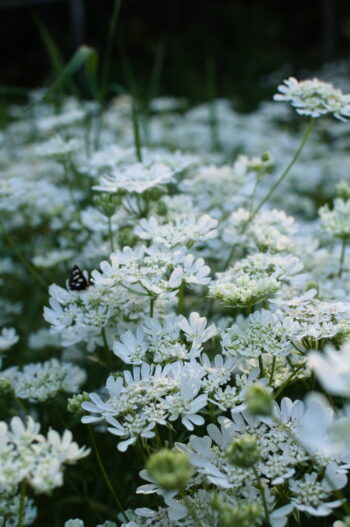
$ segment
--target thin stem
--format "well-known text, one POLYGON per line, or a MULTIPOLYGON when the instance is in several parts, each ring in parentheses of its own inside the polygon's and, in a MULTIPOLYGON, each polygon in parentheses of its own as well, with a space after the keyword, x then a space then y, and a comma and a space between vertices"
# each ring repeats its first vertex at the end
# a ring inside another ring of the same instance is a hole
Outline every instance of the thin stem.
POLYGON ((184 283, 182 282, 179 288, 178 295, 178 314, 184 314, 184 283))
POLYGON ((273 378, 275 369, 276 361, 276 356, 274 356, 272 361, 272 365, 269 379, 269 385, 272 386, 273 378))
POLYGON ((15 254, 20 261, 24 266, 41 285, 46 289, 48 288, 48 285, 42 278, 31 263, 27 260, 17 248, 16 244, 14 242, 11 237, 5 229, 3 222, 0 219, 0 226, 4 237, 8 244, 13 250, 15 254))
POLYGON ((260 355, 258 359, 260 372, 260 377, 264 377, 265 375, 265 370, 264 368, 262 356, 260 355))
POLYGON ((343 272, 345 257, 347 241, 347 238, 343 238, 342 241, 341 252, 340 257, 339 268, 338 277, 341 277, 343 272))
POLYGON ((265 492, 261 482, 261 479, 255 467, 253 467, 253 470, 256 478, 259 491, 262 499, 265 516, 266 523, 269 527, 270 526, 270 522, 269 515, 266 498, 265 492))
POLYGON ((274 397, 275 400, 279 397, 285 388, 289 383, 295 376, 305 365, 304 363, 296 367, 293 372, 281 386, 277 392, 276 393, 274 397))
POLYGON ((135 98, 133 98, 132 101, 132 121, 134 136, 135 151, 138 162, 142 162, 142 153, 141 146, 140 131, 138 115, 137 110, 137 106, 135 98))
POLYGON ((114 252, 114 242, 113 238, 112 223, 111 216, 108 216, 108 229, 109 237, 111 252, 114 252))
POLYGON ((250 215, 247 221, 243 226, 241 233, 244 233, 246 229, 249 224, 260 210, 265 203, 269 200, 274 193, 277 188, 286 177, 295 163, 299 157, 305 145, 313 127, 314 119, 310 118, 308 125, 305 131, 300 144, 298 148, 294 154, 290 162, 281 175, 268 192, 265 196, 260 202, 250 215))
POLYGON ((26 487, 27 486, 26 481, 26 480, 23 480, 20 485, 19 510, 18 508, 18 520, 17 527, 23 527, 24 523, 25 509, 26 487))
POLYGON ((118 508, 124 517, 127 522, 130 521, 125 513, 122 505, 114 489, 111 481, 105 469, 99 452, 97 446, 93 431, 90 425, 88 425, 88 428, 91 444, 97 460, 100 469, 106 484, 112 495, 116 503, 118 508))
POLYGON ((152 319, 154 315, 154 309, 155 297, 150 297, 150 306, 149 315, 152 319))

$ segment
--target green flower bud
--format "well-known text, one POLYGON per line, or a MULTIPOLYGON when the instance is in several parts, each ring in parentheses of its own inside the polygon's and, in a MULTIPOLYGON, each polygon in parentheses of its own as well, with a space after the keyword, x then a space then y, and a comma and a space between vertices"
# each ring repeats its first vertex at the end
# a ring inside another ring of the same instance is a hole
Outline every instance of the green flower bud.
POLYGON ((247 405, 248 411, 253 415, 267 415, 271 414, 272 408, 272 396, 271 392, 268 388, 261 384, 256 383, 251 386, 247 391, 245 395, 245 401, 247 405))
POLYGON ((89 395, 87 392, 81 392, 83 393, 73 395, 73 396, 68 399, 67 404, 67 411, 73 414, 83 415, 84 411, 81 407, 81 406, 84 401, 88 401, 90 400, 89 395))
POLYGON ((271 159, 270 153, 268 151, 264 151, 266 152, 263 152, 261 156, 261 160, 264 162, 269 162, 271 159))
POLYGON ((259 459, 260 454, 256 438, 249 434, 244 434, 233 441, 229 446, 226 451, 226 456, 231 464, 239 467, 246 468, 254 466, 259 459))
POLYGON ((191 476, 192 471, 188 456, 186 453, 175 450, 163 449, 151 455, 147 462, 146 467, 149 474, 155 482, 157 484, 165 490, 176 490, 184 488, 191 476))
POLYGON ((212 507, 219 512, 220 524, 223 527, 250 527, 257 524, 258 519, 262 518, 263 512, 261 505, 256 502, 249 502, 243 499, 239 505, 235 505, 223 500, 215 494, 212 499, 212 507))
POLYGON ((12 385, 10 380, 5 377, 0 377, 0 394, 3 395, 10 394, 8 393, 12 392, 12 385))

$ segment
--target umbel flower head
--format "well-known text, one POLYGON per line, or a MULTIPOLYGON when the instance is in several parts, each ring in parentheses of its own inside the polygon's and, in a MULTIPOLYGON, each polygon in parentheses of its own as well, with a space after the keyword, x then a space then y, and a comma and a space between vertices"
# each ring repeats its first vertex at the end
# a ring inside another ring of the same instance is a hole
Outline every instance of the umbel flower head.
POLYGON ((285 82, 277 87, 280 93, 274 94, 274 100, 279 101, 286 101, 291 103, 296 109, 297 113, 316 118, 330 113, 336 118, 345 121, 350 115, 350 95, 343 94, 341 90, 335 88, 330 84, 322 81, 316 78, 309 80, 299 81, 292 76, 284 81, 285 82))
POLYGON ((165 490, 178 490, 184 488, 191 476, 192 472, 188 456, 186 453, 174 450, 163 449, 151 455, 146 465, 146 468, 149 474, 156 483, 165 490))

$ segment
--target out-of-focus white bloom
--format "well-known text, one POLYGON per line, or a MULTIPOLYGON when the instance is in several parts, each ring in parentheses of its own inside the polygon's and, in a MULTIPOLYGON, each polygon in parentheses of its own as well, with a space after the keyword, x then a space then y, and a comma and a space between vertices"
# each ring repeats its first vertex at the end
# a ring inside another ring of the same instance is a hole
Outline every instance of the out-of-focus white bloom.
POLYGON ((17 396, 22 399, 27 399, 32 402, 42 402, 52 398, 61 390, 67 393, 75 393, 79 391, 80 387, 86 380, 86 373, 79 367, 70 363, 64 362, 60 362, 56 359, 52 359, 42 363, 34 363, 26 364, 21 371, 16 367, 10 368, 2 372, 2 375, 10 380, 14 391, 17 396))
POLYGON ((259 212, 250 223, 243 234, 241 232, 249 217, 249 210, 241 208, 231 214, 223 233, 223 239, 230 244, 244 244, 250 248, 263 252, 267 251, 274 252, 292 251, 295 243, 293 239, 297 229, 295 225, 294 218, 287 216, 285 212, 276 209, 259 212))
POLYGON ((350 95, 344 95, 341 90, 335 88, 330 84, 317 79, 299 81, 292 77, 284 81, 284 83, 278 86, 279 93, 274 95, 274 100, 279 101, 289 101, 299 114, 306 115, 313 117, 319 117, 331 113, 338 119, 345 121, 350 115, 350 95))
POLYGON ((193 214, 185 219, 174 220, 174 223, 159 224, 157 218, 153 217, 146 219, 141 219, 139 223, 135 228, 134 231, 141 239, 152 240, 153 243, 170 247, 174 247, 186 245, 190 243, 204 241, 213 238, 217 235, 216 229, 218 222, 214 219, 207 215, 196 218, 193 214))
POLYGON ((19 341, 19 337, 16 332, 17 331, 13 328, 4 328, 1 330, 0 337, 0 353, 6 351, 15 344, 19 341))
POLYGON ((53 250, 41 255, 37 255, 33 257, 33 262, 36 267, 45 268, 49 268, 55 266, 60 263, 68 260, 72 258, 75 253, 71 250, 53 250))
POLYGON ((60 136, 58 135, 53 137, 46 142, 41 144, 37 149, 37 155, 41 157, 51 158, 58 160, 63 160, 70 156, 79 149, 80 145, 79 141, 75 138, 70 139, 66 141, 60 136))
POLYGON ((333 236, 345 239, 350 238, 350 199, 336 198, 333 203, 333 207, 332 211, 327 204, 319 209, 319 213, 321 220, 321 226, 325 231, 333 236))
POLYGON ((342 346, 340 350, 328 346, 323 353, 315 352, 310 353, 308 362, 310 367, 314 371, 320 382, 326 391, 332 394, 350 398, 350 342, 348 342, 342 346))
POLYGON ((164 164, 156 163, 146 168, 142 163, 139 163, 127 166, 124 170, 116 169, 109 175, 102 175, 99 179, 99 183, 93 187, 94 190, 114 193, 120 191, 129 192, 133 192, 140 194, 152 188, 164 185, 172 181, 173 177, 174 171, 164 164))

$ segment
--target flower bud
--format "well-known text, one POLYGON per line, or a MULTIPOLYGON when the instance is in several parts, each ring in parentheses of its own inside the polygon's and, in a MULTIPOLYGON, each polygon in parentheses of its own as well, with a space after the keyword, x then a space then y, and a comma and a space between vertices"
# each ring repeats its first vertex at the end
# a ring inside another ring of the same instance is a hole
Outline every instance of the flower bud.
POLYGON ((176 450, 163 449, 151 455, 147 462, 146 467, 149 474, 155 482, 157 484, 165 490, 176 490, 184 488, 191 476, 192 472, 190 462, 187 454, 176 450))
POLYGON ((81 406, 84 401, 88 401, 90 400, 89 395, 87 392, 83 392, 79 394, 74 394, 73 396, 69 398, 67 404, 67 411, 73 414, 83 415, 84 411, 81 406))
POLYGON ((239 467, 246 468, 254 466, 259 459, 260 456, 259 449, 256 438, 249 434, 244 434, 233 441, 229 446, 226 451, 226 456, 231 464, 239 467))
POLYGON ((263 152, 261 156, 261 160, 264 162, 269 162, 271 159, 270 153, 268 151, 264 151, 266 152, 263 152))
POLYGON ((248 411, 253 415, 267 415, 271 414, 272 408, 272 397, 271 392, 268 388, 261 384, 256 383, 250 386, 245 395, 245 401, 247 405, 248 411))

